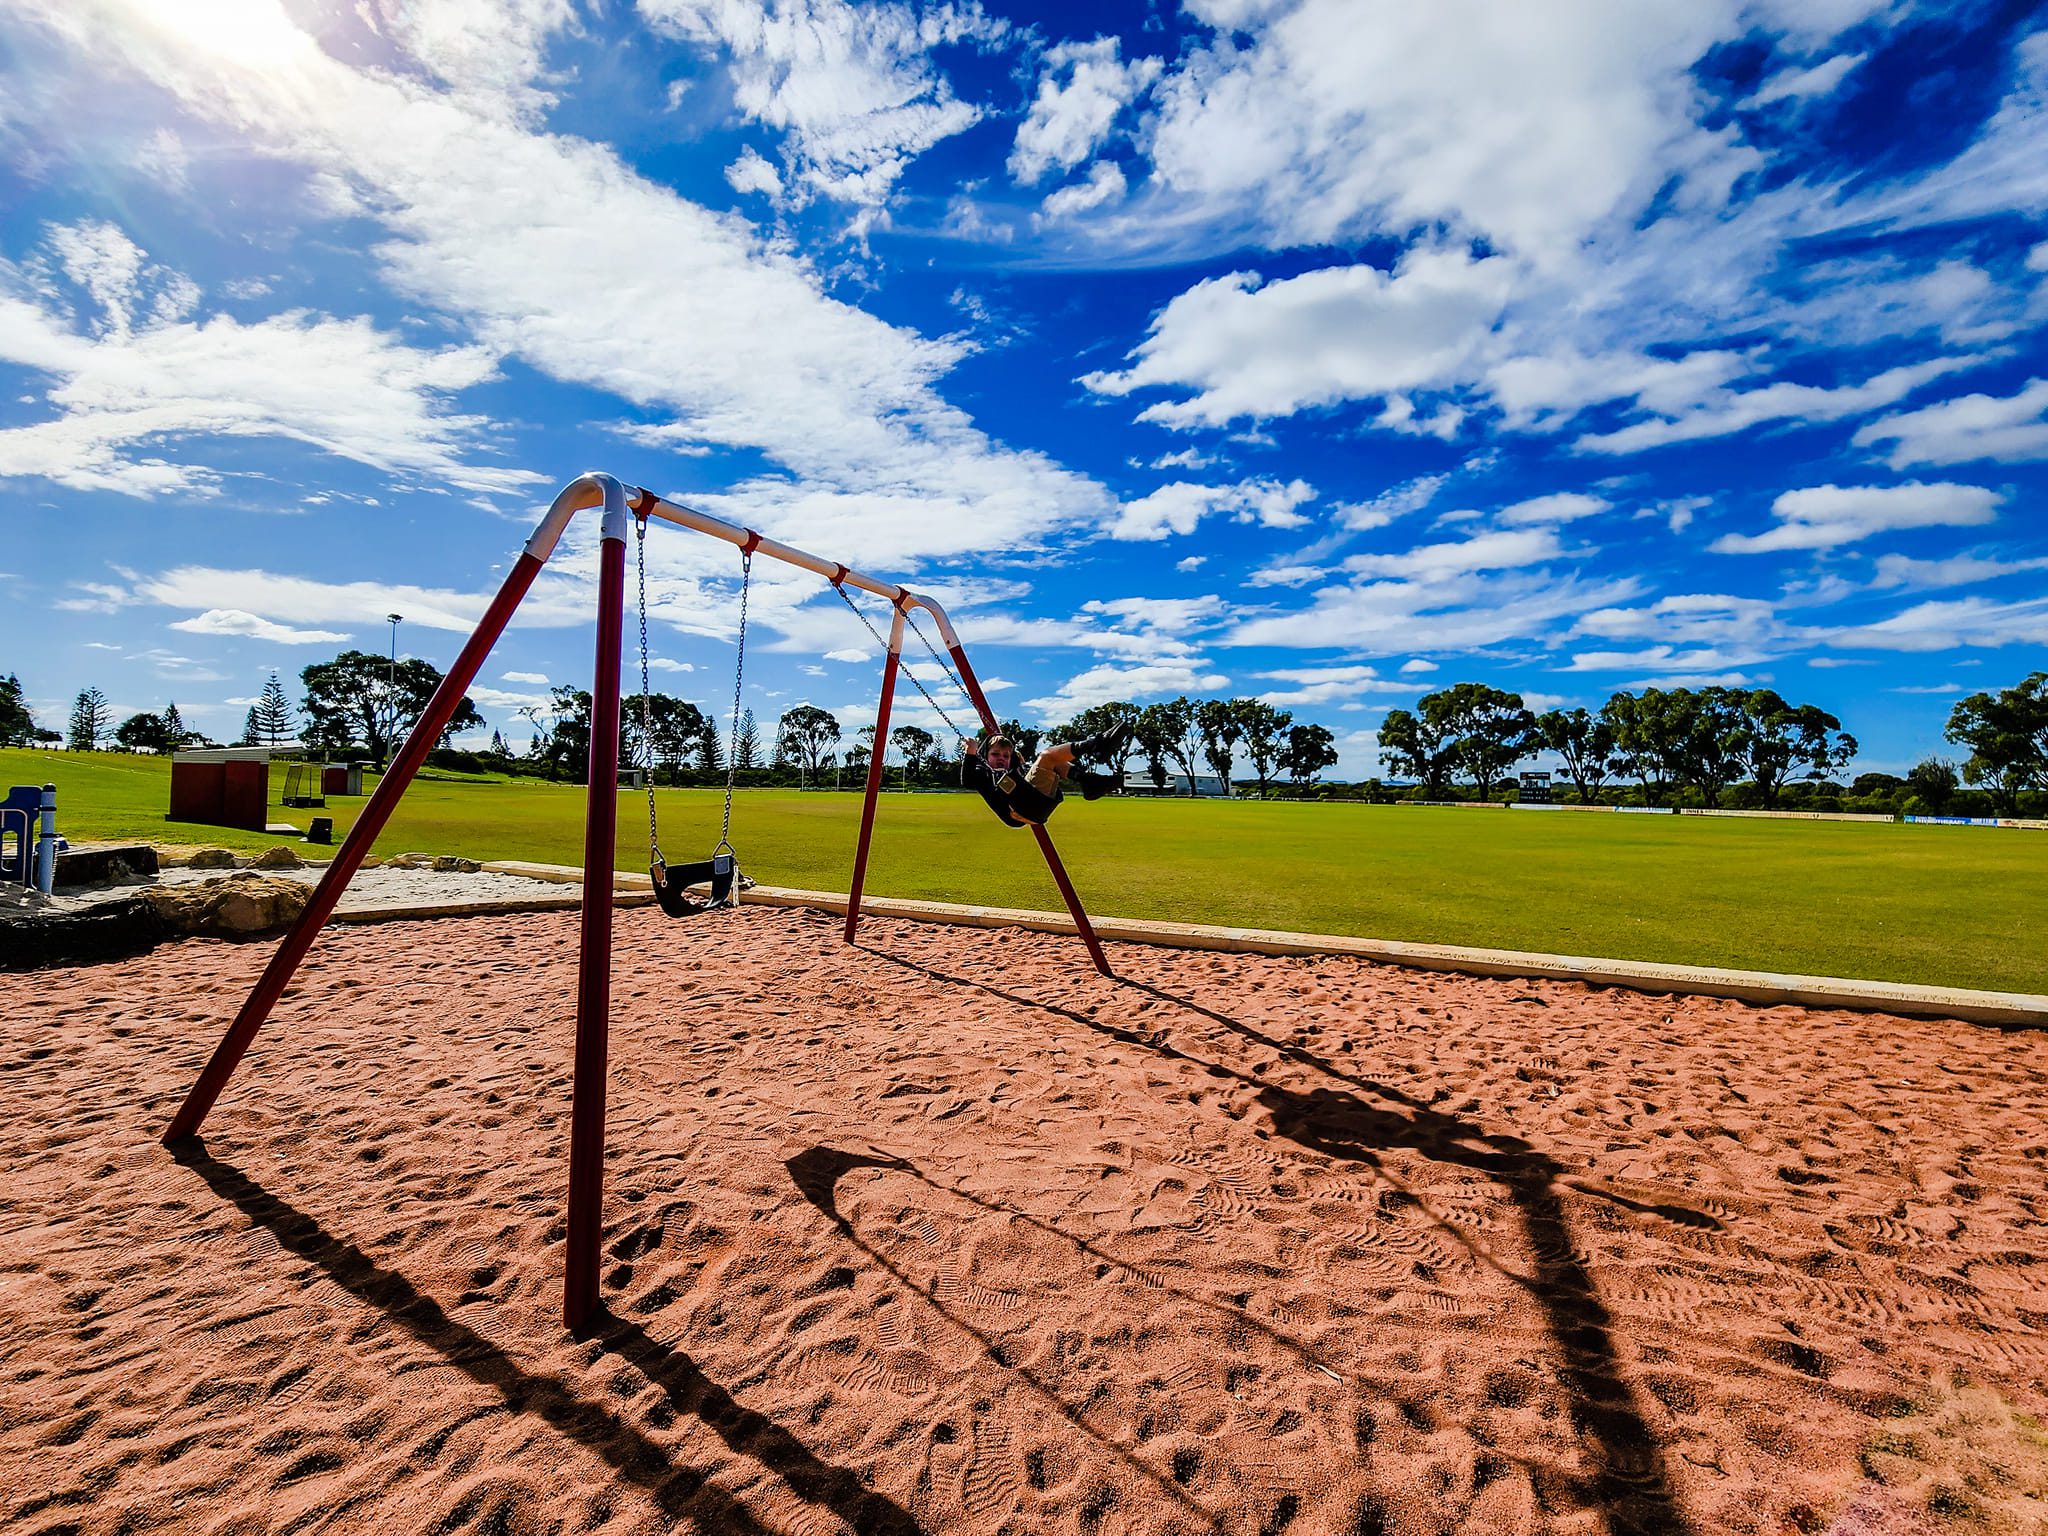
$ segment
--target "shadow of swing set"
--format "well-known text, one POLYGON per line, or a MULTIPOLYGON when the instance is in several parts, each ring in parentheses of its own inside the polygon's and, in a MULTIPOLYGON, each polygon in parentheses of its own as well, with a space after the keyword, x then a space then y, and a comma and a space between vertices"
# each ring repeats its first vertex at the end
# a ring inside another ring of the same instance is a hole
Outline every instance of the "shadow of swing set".
MULTIPOLYGON (((948 615, 934 599, 814 556, 600 473, 586 473, 559 492, 351 830, 161 1137, 173 1147, 196 1135, 260 1028, 266 1022, 348 885, 572 518, 580 511, 602 508, 592 722, 620 719, 625 555, 629 519, 635 523, 639 558, 643 741, 650 721, 644 543, 648 523, 656 520, 722 540, 742 551, 741 626, 733 696, 736 725, 743 682, 746 601, 756 553, 822 575, 877 637, 846 589, 851 586, 888 600, 892 609, 875 730, 876 742, 886 741, 910 611, 922 607, 936 623, 958 683, 991 734, 999 725, 948 615)), ((571 1330, 585 1330, 598 1309, 619 732, 592 728, 588 770, 573 1078, 563 1320, 571 1330)), ((708 861, 669 866, 661 854, 651 781, 648 790, 651 876, 661 909, 673 917, 694 916, 737 903, 741 875, 729 838, 735 777, 730 754, 720 842, 708 861), (689 887, 709 882, 709 896, 698 899, 689 887)), ((871 752, 843 935, 848 944, 855 938, 882 774, 883 754, 871 752)), ((1111 975, 1106 956, 1045 826, 1033 824, 1035 839, 1097 971, 1111 975)), ((943 667, 945 660, 918 629, 914 631, 943 667)), ((937 710, 915 674, 906 674, 937 710)))

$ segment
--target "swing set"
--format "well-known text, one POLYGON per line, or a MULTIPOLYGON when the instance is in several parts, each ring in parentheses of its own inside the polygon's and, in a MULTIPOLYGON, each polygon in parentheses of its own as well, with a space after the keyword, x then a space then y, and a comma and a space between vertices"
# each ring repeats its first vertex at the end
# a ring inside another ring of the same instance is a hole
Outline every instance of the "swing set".
MULTIPOLYGON (((592 716, 586 808, 571 1120, 563 1319, 570 1329, 583 1329, 598 1308, 621 692, 625 548, 629 518, 638 528, 642 746, 652 754, 644 540, 650 519, 718 538, 741 549, 740 627, 735 670, 733 729, 737 734, 744 670, 746 611, 754 555, 762 554, 823 576, 885 649, 884 671, 842 937, 850 945, 857 931, 904 633, 911 629, 993 732, 998 724, 948 616, 934 600, 770 539, 600 473, 587 473, 558 493, 341 846, 161 1137, 173 1145, 197 1133, 261 1027, 266 1022, 351 880, 574 515, 602 507, 592 716), (886 642, 849 595, 848 586, 885 598, 894 613, 886 642), (940 654, 910 616, 919 607, 933 619, 950 657, 940 654)), ((730 837, 735 771, 730 751, 720 841, 705 862, 669 866, 663 858, 649 775, 650 876, 661 911, 673 917, 695 916, 737 905, 742 882, 730 837), (710 893, 699 899, 689 888, 706 882, 710 893)), ((1045 827, 1033 825, 1036 840, 1096 969, 1110 975, 1106 956, 1045 827)), ((911 681, 950 728, 952 721, 912 672, 911 681)))

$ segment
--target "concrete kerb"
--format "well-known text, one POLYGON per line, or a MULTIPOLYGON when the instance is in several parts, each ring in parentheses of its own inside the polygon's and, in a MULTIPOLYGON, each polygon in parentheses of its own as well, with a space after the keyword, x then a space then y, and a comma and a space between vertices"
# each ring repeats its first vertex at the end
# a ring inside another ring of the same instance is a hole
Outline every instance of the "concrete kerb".
MULTIPOLYGON (((1291 956, 1342 955, 1417 969, 1515 979, 1563 980, 1655 993, 1723 997, 1758 1005, 1843 1009, 1961 1020, 2005 1027, 2048 1027, 2048 996, 1596 958, 1096 916, 1093 925, 1103 940, 1181 948, 1291 956)), ((1062 913, 871 896, 863 901, 864 914, 975 927, 1015 927, 1070 936, 1076 931, 1072 919, 1062 913)), ((746 892, 743 903, 845 913, 845 894, 759 886, 746 892)), ((569 884, 579 883, 579 869, 514 861, 484 864, 486 870, 569 884)), ((645 905, 653 900, 646 876, 619 872, 619 905, 645 905)), ((388 914, 359 914, 360 921, 388 914)))

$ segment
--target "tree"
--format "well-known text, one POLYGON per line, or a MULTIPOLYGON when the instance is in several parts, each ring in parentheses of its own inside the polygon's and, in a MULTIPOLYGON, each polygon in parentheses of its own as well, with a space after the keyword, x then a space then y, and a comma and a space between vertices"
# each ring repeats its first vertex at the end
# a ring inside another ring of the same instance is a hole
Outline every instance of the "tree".
POLYGON ((276 671, 272 670, 251 716, 255 729, 255 741, 262 745, 275 747, 295 738, 297 727, 295 715, 276 671))
POLYGON ((246 716, 241 736, 236 744, 240 746, 256 746, 261 745, 256 707, 251 706, 246 716))
POLYGON ((123 750, 136 753, 161 753, 173 750, 172 739, 163 716, 152 713, 137 713, 124 721, 114 730, 113 739, 123 750))
POLYGON ((1203 700, 1195 706, 1195 728, 1198 735, 1202 757, 1219 778, 1225 795, 1230 794, 1235 750, 1243 735, 1243 725, 1234 701, 1203 700))
POLYGON ((696 744, 698 767, 701 772, 708 774, 722 773, 725 769, 725 755, 721 733, 717 722, 707 717, 704 729, 696 744))
POLYGON ((1775 804, 1781 784, 1796 769, 1804 768, 1804 778, 1821 779, 1847 765, 1858 749, 1856 739, 1842 732, 1839 719, 1814 705, 1790 706, 1772 689, 1754 689, 1741 696, 1744 735, 1741 750, 1750 778, 1766 807, 1775 804))
MULTIPOLYGON (((1110 702, 1089 707, 1077 713, 1061 735, 1063 740, 1076 740, 1099 735, 1128 726, 1135 726, 1143 714, 1136 705, 1125 702, 1110 702)), ((1133 740, 1127 737, 1122 748, 1111 760, 1119 784, 1125 778, 1132 753, 1133 740)))
POLYGON ((69 724, 68 747, 75 751, 97 751, 102 737, 107 733, 109 718, 109 704, 104 694, 94 686, 80 691, 75 700, 69 724))
POLYGON ((1153 704, 1140 711, 1135 723, 1135 742, 1146 760, 1148 772, 1156 791, 1163 791, 1168 776, 1167 765, 1174 745, 1183 733, 1170 705, 1153 704))
POLYGON ((1646 689, 1641 697, 1624 692, 1613 695, 1601 709, 1600 718, 1609 724, 1616 744, 1612 767, 1641 783, 1646 804, 1654 806, 1664 797, 1677 752, 1673 743, 1670 716, 1660 690, 1646 689))
MULTIPOLYGON (((444 675, 425 659, 405 658, 393 664, 383 657, 353 649, 302 671, 308 744, 332 755, 346 755, 357 741, 363 742, 368 755, 383 765, 425 711, 444 675)), ((481 726, 485 722, 470 700, 463 699, 441 735, 444 743, 457 731, 481 726)))
POLYGON ((753 712, 750 708, 742 711, 732 752, 733 766, 743 770, 759 768, 761 746, 759 733, 753 712))
POLYGON ((1239 724, 1245 749, 1253 765, 1260 795, 1264 796, 1270 774, 1285 749, 1287 740, 1286 733, 1292 722, 1292 715, 1258 699, 1240 699, 1232 702, 1239 724))
POLYGON ((510 757, 510 751, 501 729, 494 729, 489 750, 491 756, 502 758, 510 757))
POLYGON ((176 705, 174 701, 167 703, 162 717, 165 733, 168 739, 168 750, 174 751, 187 745, 196 735, 185 727, 176 705))
POLYGON ((835 716, 819 707, 806 703, 785 712, 778 723, 778 739, 786 755, 799 765, 808 779, 818 779, 828 756, 841 737, 841 727, 835 716))
POLYGON ((1583 804, 1591 804, 1611 767, 1609 761, 1615 746, 1612 722, 1604 716, 1594 716, 1582 707, 1568 711, 1552 709, 1535 718, 1535 736, 1542 746, 1560 756, 1583 804))
POLYGON ((1490 799, 1494 785, 1530 752, 1536 717, 1524 707, 1521 696, 1482 684, 1465 682, 1425 696, 1417 704, 1424 718, 1434 725, 1454 765, 1473 776, 1480 800, 1490 799))
POLYGON ((1921 810, 1915 814, 1942 815, 1953 802, 1960 788, 1959 776, 1953 764, 1930 757, 1917 765, 1908 773, 1904 788, 1919 802, 1921 810))
POLYGON ((1036 757, 1039 744, 1045 733, 1039 728, 1026 726, 1020 720, 1013 719, 1000 724, 999 733, 1009 738, 1015 745, 1018 757, 1027 763, 1036 757))
POLYGON ((1304 724, 1290 727, 1278 764, 1298 789, 1304 787, 1313 781, 1323 768, 1334 765, 1339 759, 1331 732, 1320 725, 1304 724))
POLYGON ((1444 798, 1450 770, 1455 759, 1456 742, 1447 733, 1440 721, 1397 708, 1389 710, 1378 731, 1381 760, 1390 773, 1417 781, 1423 789, 1425 799, 1436 800, 1444 798))
POLYGON ((27 706, 22 686, 16 675, 10 674, 0 681, 0 745, 28 745, 37 738, 38 728, 27 706))
POLYGON ((550 777, 565 776, 572 782, 587 781, 593 702, 590 692, 565 685, 556 685, 551 690, 553 722, 547 736, 544 754, 550 777))
POLYGON ((1969 784, 1988 786, 2002 815, 2017 815, 2019 795, 2025 790, 2048 788, 2048 672, 2035 672, 2010 689, 1973 694, 1955 703, 1945 733, 1947 738, 1971 749, 1961 774, 1969 784))
POLYGON ((936 743, 932 733, 914 725, 904 725, 891 732, 891 741, 904 758, 906 783, 917 775, 927 754, 931 752, 936 743))
POLYGON ((694 703, 664 694, 655 694, 647 701, 653 739, 643 749, 657 767, 673 781, 693 752, 699 752, 706 737, 715 742, 716 734, 712 723, 694 703))

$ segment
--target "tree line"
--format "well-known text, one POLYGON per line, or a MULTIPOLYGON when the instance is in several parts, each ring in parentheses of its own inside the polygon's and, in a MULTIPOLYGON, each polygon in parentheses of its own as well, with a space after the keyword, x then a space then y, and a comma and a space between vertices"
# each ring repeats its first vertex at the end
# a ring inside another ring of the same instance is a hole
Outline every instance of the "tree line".
MULTIPOLYGON (((1466 681, 1424 696, 1413 710, 1391 709, 1379 729, 1381 762, 1392 774, 1413 781, 1423 799, 1447 799, 1455 783, 1471 784, 1476 798, 1488 801, 1521 764, 1543 752, 1555 754, 1581 803, 1597 803, 1610 780, 1633 784, 1645 805, 1669 805, 1685 790, 1710 809, 1734 796, 1753 809, 1777 806, 1794 783, 1825 784, 1855 758, 1859 745, 1837 717, 1816 705, 1788 703, 1775 689, 1714 686, 1615 692, 1596 712, 1581 708, 1532 712, 1517 693, 1466 681)), ((1845 790, 1851 797, 1917 801, 1928 814, 1943 814, 1960 803, 1961 783, 1978 786, 2000 814, 2015 815, 2048 789, 2048 673, 2034 673, 2014 687, 1971 695, 1954 704, 1944 735, 1969 751, 1961 770, 1936 757, 1920 763, 1906 776, 1864 774, 1845 790)))
MULTIPOLYGON (((1857 743, 1834 715, 1813 704, 1791 704, 1773 689, 1711 686, 1615 692, 1599 709, 1529 710, 1519 694, 1465 681, 1423 696, 1414 709, 1390 709, 1379 730, 1381 762, 1425 799, 1448 798, 1459 784, 1488 800, 1532 757, 1554 753, 1580 801, 1591 804, 1625 784, 1648 805, 1669 804, 1682 792, 1713 808, 1731 798, 1768 808, 1798 786, 1826 785, 1856 755, 1857 743)), ((1145 705, 1117 700, 1085 708, 1061 726, 1031 726, 1013 718, 1001 726, 1027 757, 1045 743, 1133 727, 1128 748, 1114 765, 1121 778, 1139 761, 1158 793, 1211 776, 1233 786, 1244 767, 1258 793, 1308 790, 1337 759, 1332 732, 1256 698, 1179 698, 1145 705)), ((635 697, 621 713, 621 761, 651 764, 657 778, 678 784, 736 772, 811 783, 839 769, 865 774, 874 745, 871 725, 846 736, 837 718, 810 703, 794 706, 764 730, 746 710, 729 749, 718 722, 689 700, 654 694, 644 723, 635 697)), ((1855 797, 1913 801, 1932 814, 1971 806, 1972 790, 2000 814, 2018 815, 2048 794, 2048 672, 2035 672, 2011 687, 1972 694, 1953 704, 1945 735, 1968 753, 1960 767, 1932 757, 1904 776, 1865 773, 1843 792, 1855 797)), ((299 739, 315 755, 388 761, 444 678, 431 663, 352 650, 302 669, 303 699, 296 710, 274 671, 245 719, 242 744, 275 746, 299 739)), ((73 750, 170 751, 211 742, 185 725, 175 703, 113 723, 107 697, 96 687, 79 690, 65 734, 35 722, 17 676, 0 678, 0 745, 64 742, 73 750)), ((533 732, 524 754, 513 754, 499 730, 485 753, 462 755, 483 766, 580 781, 587 774, 591 701, 587 690, 556 687, 548 704, 519 710, 533 732)), ((958 753, 921 727, 905 725, 889 733, 907 782, 944 783, 958 776, 958 753)), ((486 722, 466 697, 443 732, 442 744, 486 722)))

